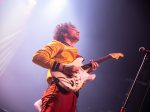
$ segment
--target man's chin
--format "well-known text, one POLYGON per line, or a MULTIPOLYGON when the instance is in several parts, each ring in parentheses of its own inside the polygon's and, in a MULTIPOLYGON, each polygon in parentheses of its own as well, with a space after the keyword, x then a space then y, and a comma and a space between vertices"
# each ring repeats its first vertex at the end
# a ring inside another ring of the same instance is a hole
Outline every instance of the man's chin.
POLYGON ((75 37, 71 39, 73 43, 74 42, 78 42, 79 40, 79 38, 75 38, 75 37))
POLYGON ((74 39, 73 42, 76 43, 80 40, 78 39, 74 39))

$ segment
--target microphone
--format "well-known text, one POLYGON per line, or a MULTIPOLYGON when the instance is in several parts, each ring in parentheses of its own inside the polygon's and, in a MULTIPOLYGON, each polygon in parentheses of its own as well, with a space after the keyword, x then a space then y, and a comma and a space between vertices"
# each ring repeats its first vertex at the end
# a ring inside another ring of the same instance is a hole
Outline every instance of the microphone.
POLYGON ((140 47, 139 50, 139 52, 148 53, 150 53, 150 50, 145 49, 144 47, 140 47))

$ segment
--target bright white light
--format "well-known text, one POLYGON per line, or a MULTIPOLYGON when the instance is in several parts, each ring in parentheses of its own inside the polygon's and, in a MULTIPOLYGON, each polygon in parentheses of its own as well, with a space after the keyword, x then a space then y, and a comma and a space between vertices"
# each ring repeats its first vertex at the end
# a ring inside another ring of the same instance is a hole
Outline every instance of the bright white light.
POLYGON ((67 0, 52 0, 51 5, 52 12, 53 10, 55 14, 56 13, 57 13, 61 11, 62 9, 63 11, 63 9, 67 3, 67 0))
POLYGON ((32 6, 36 5, 36 0, 28 0, 28 1, 31 7, 32 6))
POLYGON ((69 6, 70 6, 68 2, 68 0, 49 0, 49 1, 46 5, 45 3, 45 7, 44 7, 42 12, 44 18, 45 17, 46 18, 48 22, 53 23, 51 22, 57 20, 57 22, 60 17, 62 21, 62 16, 64 16, 68 14, 65 12, 69 11, 69 6))

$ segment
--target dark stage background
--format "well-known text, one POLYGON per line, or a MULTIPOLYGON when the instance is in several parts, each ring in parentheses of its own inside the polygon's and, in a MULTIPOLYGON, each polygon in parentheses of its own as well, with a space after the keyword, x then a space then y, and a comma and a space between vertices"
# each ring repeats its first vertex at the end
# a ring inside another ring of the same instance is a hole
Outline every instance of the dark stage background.
MULTIPOLYGON (((119 60, 110 60, 101 64, 99 69, 94 73, 97 75, 96 80, 88 83, 80 92, 77 108, 77 112, 119 112, 120 109, 124 102, 128 92, 135 77, 142 61, 144 54, 139 52, 139 48, 142 46, 150 50, 150 2, 147 0, 66 0, 67 4, 59 13, 55 13, 56 7, 52 8, 51 1, 53 0, 35 0, 37 1, 33 8, 30 7, 27 12, 26 6, 28 5, 28 0, 0 0, 0 15, 1 13, 0 22, 0 67, 0 108, 7 110, 9 112, 34 112, 33 103, 40 98, 43 91, 47 88, 46 77, 47 70, 32 63, 32 57, 35 52, 43 46, 51 41, 54 28, 58 23, 65 22, 71 22, 77 26, 81 33, 81 39, 77 46, 79 48, 79 52, 85 59, 85 64, 91 59, 97 59, 112 52, 120 52, 124 53, 125 57, 119 60)), ((150 85, 150 56, 148 56, 139 77, 134 89, 128 102, 127 108, 127 112, 150 112, 150 91, 146 91, 150 85), (145 95, 145 101, 143 99, 145 95)))

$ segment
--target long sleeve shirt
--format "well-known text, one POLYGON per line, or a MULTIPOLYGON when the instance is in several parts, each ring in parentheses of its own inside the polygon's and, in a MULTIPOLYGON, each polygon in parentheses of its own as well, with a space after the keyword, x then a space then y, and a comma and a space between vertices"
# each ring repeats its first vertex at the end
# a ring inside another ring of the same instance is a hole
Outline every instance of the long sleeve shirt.
POLYGON ((76 59, 78 52, 77 53, 77 48, 70 46, 64 44, 58 41, 55 40, 50 43, 46 45, 46 46, 39 50, 35 53, 32 60, 35 64, 40 65, 40 66, 45 68, 48 69, 47 80, 49 83, 49 79, 50 80, 52 76, 51 75, 51 70, 55 62, 62 63, 62 64, 66 64, 70 63, 76 59))

